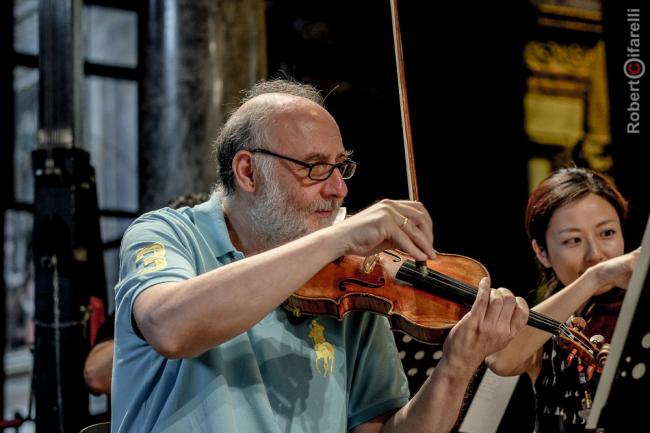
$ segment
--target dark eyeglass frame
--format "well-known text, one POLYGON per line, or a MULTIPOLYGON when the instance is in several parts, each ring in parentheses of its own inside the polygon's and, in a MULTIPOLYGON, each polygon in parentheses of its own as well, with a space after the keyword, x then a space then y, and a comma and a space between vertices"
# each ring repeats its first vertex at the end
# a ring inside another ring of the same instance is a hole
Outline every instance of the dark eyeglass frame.
POLYGON ((252 153, 259 153, 276 157, 292 162, 308 169, 308 178, 315 181, 324 181, 330 178, 335 168, 338 169, 343 179, 346 180, 350 179, 354 174, 356 170, 357 164, 356 162, 348 158, 341 162, 336 164, 327 163, 325 162, 309 163, 299 160, 264 149, 257 148, 249 150, 248 151, 252 153), (313 169, 319 166, 329 166, 330 168, 326 176, 320 177, 313 177, 312 174, 313 169))

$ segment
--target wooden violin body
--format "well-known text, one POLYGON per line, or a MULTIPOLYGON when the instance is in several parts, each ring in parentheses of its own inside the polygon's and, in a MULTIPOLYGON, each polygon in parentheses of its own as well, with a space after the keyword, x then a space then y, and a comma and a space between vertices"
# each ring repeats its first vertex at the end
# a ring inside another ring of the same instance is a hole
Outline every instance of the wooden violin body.
POLYGON ((418 284, 419 272, 415 269, 409 274, 409 268, 414 267, 413 259, 398 250, 388 250, 369 257, 345 256, 328 265, 291 296, 284 305, 295 314, 326 315, 341 319, 350 311, 370 311, 387 316, 393 329, 402 331, 423 342, 440 343, 458 320, 469 311, 472 299, 468 299, 466 304, 454 293, 450 293, 442 284, 438 287, 433 287, 427 282, 434 281, 441 275, 448 277, 444 281, 456 280, 476 289, 480 280, 489 274, 484 266, 473 259, 459 255, 439 253, 436 259, 427 261, 428 275, 423 284, 418 284))

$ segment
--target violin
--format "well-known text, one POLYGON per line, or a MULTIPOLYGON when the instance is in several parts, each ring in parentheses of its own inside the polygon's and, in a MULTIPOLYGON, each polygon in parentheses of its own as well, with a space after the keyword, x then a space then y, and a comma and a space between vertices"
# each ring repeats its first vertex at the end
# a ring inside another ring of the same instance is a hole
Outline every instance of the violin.
MULTIPOLYGON (((424 343, 441 343, 452 328, 470 309, 476 297, 479 280, 490 275, 479 261, 461 255, 438 253, 436 259, 426 261, 426 272, 405 252, 395 249, 367 257, 350 255, 342 257, 329 264, 298 289, 285 303, 284 307, 298 317, 303 314, 331 316, 340 320, 350 311, 368 311, 387 316, 392 329, 403 332, 424 343)), ((570 349, 575 356, 594 370, 602 369, 606 353, 581 333, 578 327, 572 328, 561 322, 531 310, 528 321, 529 325, 557 336, 561 346, 570 349)))

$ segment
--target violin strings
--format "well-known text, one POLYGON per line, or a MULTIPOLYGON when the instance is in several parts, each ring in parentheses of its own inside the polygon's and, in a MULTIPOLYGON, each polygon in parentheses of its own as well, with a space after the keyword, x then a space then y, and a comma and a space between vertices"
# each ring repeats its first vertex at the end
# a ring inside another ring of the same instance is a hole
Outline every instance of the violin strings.
MULTIPOLYGON (((440 274, 436 273, 434 276, 424 279, 429 281, 430 284, 437 284, 450 289, 454 290, 458 293, 462 294, 466 301, 471 301, 468 306, 475 300, 477 292, 475 288, 469 286, 440 274)), ((560 323, 552 319, 533 311, 531 311, 529 315, 529 323, 543 330, 556 334, 560 331, 559 327, 560 323)))
MULTIPOLYGON (((438 275, 437 278, 431 278, 437 283, 446 285, 449 287, 462 292, 466 295, 465 297, 473 302, 476 297, 476 289, 461 282, 459 282, 442 275, 438 275)), ((543 330, 548 330, 553 333, 558 333, 560 323, 552 319, 533 311, 531 311, 529 315, 529 322, 543 330)))
MULTIPOLYGON (((476 297, 477 292, 475 288, 441 274, 433 270, 434 275, 431 279, 436 282, 447 286, 463 293, 466 299, 469 299, 473 302, 476 297)), ((529 322, 534 325, 539 325, 550 330, 554 333, 558 332, 560 323, 552 319, 531 310, 529 322)))
MULTIPOLYGON (((439 287, 450 290, 451 294, 458 295, 470 306, 476 298, 477 290, 473 287, 435 271, 436 270, 429 269, 428 275, 424 275, 415 269, 415 265, 407 261, 404 266, 400 269, 400 273, 409 278, 412 284, 414 279, 428 287, 439 287), (404 268, 409 272, 401 272, 404 268)), ((531 310, 529 316, 529 323, 534 326, 542 330, 555 334, 562 334, 568 337, 573 336, 565 324, 549 317, 531 310)))

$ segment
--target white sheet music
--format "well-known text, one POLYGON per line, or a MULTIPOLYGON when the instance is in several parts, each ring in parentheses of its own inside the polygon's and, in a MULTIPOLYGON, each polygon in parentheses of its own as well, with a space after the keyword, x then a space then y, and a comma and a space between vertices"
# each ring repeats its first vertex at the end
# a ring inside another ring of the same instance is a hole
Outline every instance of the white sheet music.
POLYGON ((466 415, 459 429, 460 433, 492 433, 496 432, 508 404, 516 386, 519 376, 502 377, 495 374, 488 368, 485 373, 471 403, 466 415))

